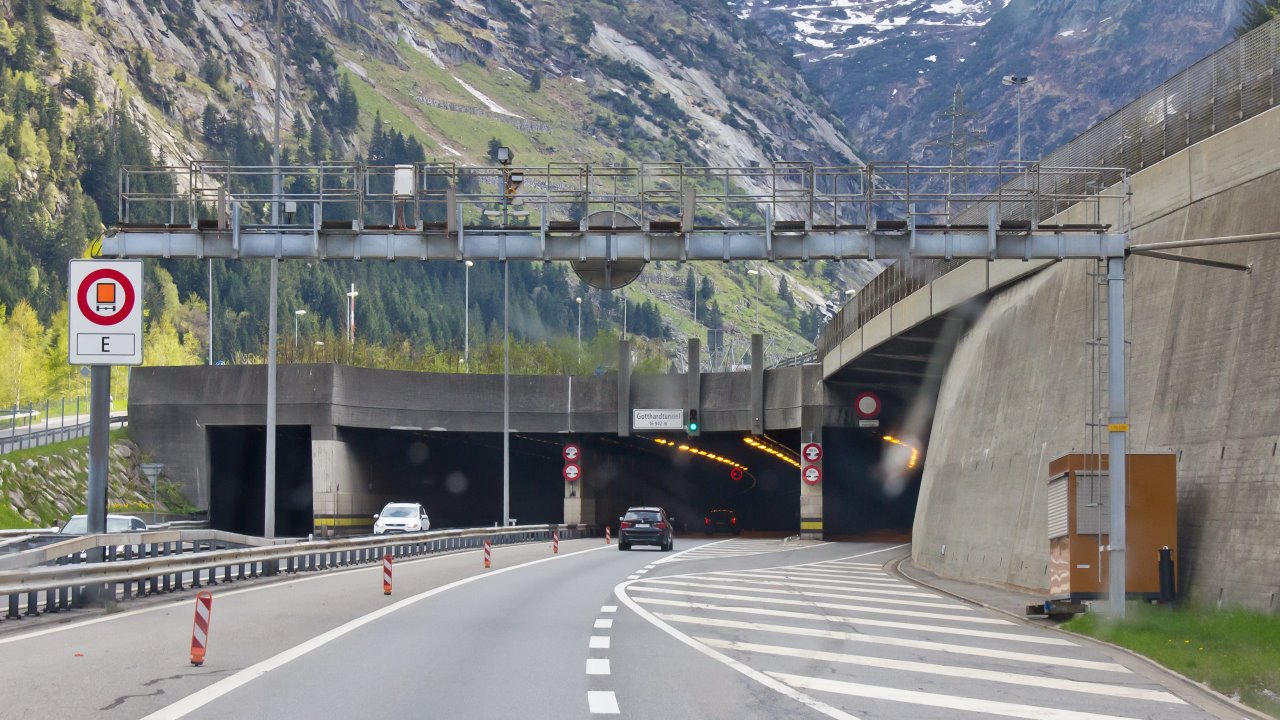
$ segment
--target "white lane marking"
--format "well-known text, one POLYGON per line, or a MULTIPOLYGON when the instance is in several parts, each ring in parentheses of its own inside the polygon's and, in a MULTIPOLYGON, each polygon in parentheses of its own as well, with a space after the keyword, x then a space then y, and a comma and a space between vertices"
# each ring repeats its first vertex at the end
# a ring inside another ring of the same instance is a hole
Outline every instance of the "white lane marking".
POLYGON ((607 636, 594 635, 590 637, 589 644, 589 649, 610 649, 611 645, 611 638, 607 636))
POLYGON ((653 569, 655 566, 654 564, 651 564, 644 566, 644 569, 649 570, 649 569, 653 569))
MULTIPOLYGON (((898 597, 912 597, 937 599, 941 601, 942 597, 934 593, 884 589, 879 586, 862 583, 854 583, 826 584, 838 581, 824 581, 820 583, 806 583, 797 581, 774 583, 799 587, 818 589, 841 590, 864 593, 888 595, 898 597)), ((776 581, 788 580, 785 576, 777 575, 759 575, 752 572, 728 572, 724 573, 706 573, 706 575, 717 575, 713 579, 719 581, 741 582, 767 580, 776 581), (724 574, 728 577, 719 577, 724 574)))
POLYGON ((878 569, 882 568, 882 564, 872 563, 853 562, 842 560, 833 560, 829 561, 825 561, 817 564, 872 569, 878 569))
POLYGON ((635 570, 635 574, 640 575, 641 575, 645 574, 649 572, 649 570, 645 569, 635 570))
POLYGON ((1011 633, 872 619, 799 612, 761 608, 730 606, 704 603, 637 597, 635 601, 647 604, 721 612, 793 619, 843 623, 852 625, 900 629, 920 632, 1002 640, 1043 645, 1078 647, 1076 643, 1063 638, 1037 636, 1018 633, 1011 633))
POLYGON ((544 558, 467 577, 406 598, 354 619, 257 663, 181 699, 147 716, 142 720, 174 720, 181 718, 242 686, 347 634, 383 617, 428 598, 467 584, 531 566, 560 560, 607 548, 606 545, 576 552, 544 558))
POLYGON ((846 575, 836 575, 820 574, 787 570, 753 570, 741 572, 729 571, 744 576, 764 576, 798 580, 802 581, 825 582, 861 587, 893 589, 903 590, 910 589, 915 589, 915 586, 899 583, 892 583, 877 581, 869 579, 853 579, 846 575))
POLYGON ((655 561, 653 564, 658 565, 675 561, 676 559, 689 553, 723 543, 729 541, 724 541, 712 542, 690 548, 680 552, 668 556, 655 561))
POLYGON ((597 619, 594 623, 593 627, 597 629, 610 629, 613 624, 613 619, 597 619))
POLYGON ((611 675, 610 661, 608 659, 590 658, 586 660, 586 675, 611 675))
POLYGON ((616 596, 635 613, 669 635, 692 648, 728 666, 742 674, 781 694, 836 720, 859 720, 858 718, 799 691, 697 641, 673 627, 635 602, 626 592, 629 583, 619 583, 614 590, 616 596))
POLYGON ((1186 705, 1185 701, 1165 691, 1111 684, 1079 681, 1035 675, 1029 675, 956 666, 830 652, 700 637, 694 638, 715 648, 799 658, 809 660, 847 664, 976 680, 1121 698, 1186 705))
POLYGON ((882 572, 863 571, 837 568, 828 568, 817 565, 808 565, 793 568, 786 570, 791 573, 818 576, 828 576, 838 578, 843 577, 857 579, 872 579, 885 582, 892 582, 900 584, 908 584, 897 578, 892 577, 882 572))
POLYGON ((620 709, 614 691, 588 691, 587 694, 589 709, 592 714, 620 714, 620 709))
POLYGON ((759 631, 848 641, 852 642, 945 652, 956 654, 1040 664, 1124 673, 1132 673, 1129 669, 1117 663, 1094 661, 1032 653, 990 649, 930 641, 912 640, 850 632, 824 630, 820 629, 707 618, 694 616, 657 613, 657 617, 665 621, 706 626, 759 631))
MULTIPOLYGON (((935 609, 957 610, 965 612, 973 612, 968 606, 953 603, 917 601, 885 597, 877 597, 845 593, 832 593, 814 592, 786 589, 753 587, 745 585, 724 585, 701 582, 691 582, 661 578, 651 578, 645 580, 643 584, 634 587, 650 587, 655 584, 725 590, 747 593, 781 594, 808 597, 836 599, 935 609)), ((780 582, 764 582, 759 584, 792 587, 788 584, 780 582)), ((695 579, 698 575, 680 575, 675 577, 695 579)))
POLYGON ((880 687, 848 682, 770 672, 768 674, 795 687, 859 697, 958 710, 1030 720, 1134 720, 1123 716, 1108 715, 1029 705, 986 700, 941 694, 880 687))
POLYGON ((894 616, 953 621, 966 623, 1009 626, 1015 626, 1014 621, 970 615, 960 615, 914 611, 891 608, 868 607, 857 605, 800 600, 721 593, 702 592, 655 587, 639 584, 632 587, 632 591, 637 591, 726 600, 742 600, 755 602, 851 611, 857 613, 882 614, 894 616))
MULTIPOLYGON (((784 545, 772 546, 749 552, 740 552, 731 547, 712 547, 735 542, 734 539, 706 543, 654 562, 658 564, 705 559, 713 559, 719 557, 738 557, 742 556, 810 549, 832 544, 831 542, 825 542, 793 547, 788 547, 784 545)), ((904 544, 881 550, 872 551, 864 554, 871 554, 907 546, 904 544)))
MULTIPOLYGON (((118 613, 109 614, 98 617, 37 630, 28 633, 0 639, 0 645, 11 643, 126 618, 142 614, 164 610, 183 609, 190 601, 190 596, 173 596, 172 601, 118 613)), ((223 591, 218 590, 214 591, 216 598, 223 599, 242 594, 292 586, 298 584, 323 580, 350 573, 364 571, 381 572, 381 563, 368 563, 360 566, 325 571, 321 574, 307 576, 280 582, 270 582, 240 589, 223 591)), ((467 550, 463 551, 446 551, 441 554, 410 560, 398 561, 397 567, 425 562, 440 560, 481 552, 480 550, 467 550)), ((566 557, 581 551, 564 553, 566 557)), ((200 589, 208 589, 207 584, 200 589)), ((184 576, 189 578, 189 573, 184 576)))
POLYGON ((600 613, 615 613, 618 609, 616 605, 605 605, 601 607, 600 613))
POLYGON ((642 576, 634 574, 633 574, 628 576, 627 575, 627 579, 632 580, 638 579, 642 576))

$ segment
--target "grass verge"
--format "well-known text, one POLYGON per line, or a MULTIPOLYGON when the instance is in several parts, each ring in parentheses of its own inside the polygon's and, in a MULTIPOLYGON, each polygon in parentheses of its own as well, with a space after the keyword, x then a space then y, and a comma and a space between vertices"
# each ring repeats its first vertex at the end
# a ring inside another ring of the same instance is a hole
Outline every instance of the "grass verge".
POLYGON ((1133 650, 1163 665, 1272 716, 1280 718, 1280 616, 1240 610, 1212 610, 1195 607, 1174 609, 1146 605, 1131 605, 1124 621, 1118 623, 1097 614, 1080 615, 1065 624, 1064 628, 1133 650))

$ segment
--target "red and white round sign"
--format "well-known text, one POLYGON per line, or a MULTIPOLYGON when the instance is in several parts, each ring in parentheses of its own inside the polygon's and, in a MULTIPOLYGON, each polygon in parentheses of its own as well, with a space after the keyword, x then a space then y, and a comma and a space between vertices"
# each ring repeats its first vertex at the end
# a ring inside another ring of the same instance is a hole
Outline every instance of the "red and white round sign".
POLYGON ((820 443, 803 443, 801 453, 803 460, 809 463, 817 463, 822 457, 822 448, 820 443))
POLYGON ((740 481, 743 477, 743 471, 739 468, 731 468, 730 475, 731 479, 735 481, 740 481))
POLYGON ((575 482, 579 480, 581 476, 581 471, 578 465, 573 463, 569 463, 564 467, 563 474, 564 478, 569 482, 575 482))
POLYGON ((132 282, 121 272, 113 268, 100 268, 87 274, 80 282, 75 291, 77 305, 84 317, 92 323, 101 326, 109 326, 117 324, 126 318, 133 308, 136 298, 136 292, 132 282))
POLYGON ((578 445, 570 443, 565 445, 562 452, 563 457, 566 462, 576 462, 580 456, 580 449, 578 445))
POLYGON ((802 472, 802 478, 805 483, 811 485, 816 485, 821 481, 822 473, 818 467, 814 466, 806 466, 802 472))
POLYGON ((863 392, 856 396, 854 403, 854 408, 856 413, 860 418, 867 419, 871 419, 877 417, 881 410, 881 402, 878 396, 874 392, 863 392))

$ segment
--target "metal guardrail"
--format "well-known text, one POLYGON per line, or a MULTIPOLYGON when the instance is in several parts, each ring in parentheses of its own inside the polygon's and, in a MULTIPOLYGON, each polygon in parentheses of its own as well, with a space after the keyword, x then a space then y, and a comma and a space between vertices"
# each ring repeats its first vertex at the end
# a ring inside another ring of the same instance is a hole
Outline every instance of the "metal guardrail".
MULTIPOLYGON (((1185 148, 1275 107, 1280 96, 1280 19, 1270 21, 1201 60, 1119 110, 1039 161, 1045 166, 1113 168, 1092 181, 1102 185, 1088 189, 1095 193, 1123 181, 1125 173, 1137 172, 1185 148)), ((963 263, 921 260, 891 264, 831 319, 816 343, 820 357, 824 356, 873 316, 963 263)), ((1016 220, 1042 221, 1065 209, 1057 203, 1032 202, 1012 205, 1005 200, 1043 180, 1032 176, 1016 178, 991 196, 957 211, 953 221, 959 225, 985 222, 990 204, 999 204, 1002 219, 1010 211, 1016 220)), ((1099 223, 1109 221, 1096 202, 1094 219, 1099 223)))
POLYGON ((818 355, 816 350, 814 350, 780 359, 769 367, 772 369, 801 366, 807 364, 811 364, 818 361, 818 355))
MULTIPOLYGON (((89 434, 89 422, 40 430, 0 438, 0 455, 18 450, 39 447, 76 438, 85 437, 89 434)), ((128 415, 111 416, 108 427, 125 427, 128 423, 128 415)))
MULTIPOLYGON (((118 534, 119 546, 108 546, 108 557, 112 557, 111 547, 140 547, 145 555, 98 563, 72 562, 0 572, 0 596, 7 596, 7 620, 55 612, 105 598, 121 601, 135 597, 229 582, 233 580, 317 570, 380 562, 385 553, 399 558, 480 547, 485 537, 500 545, 551 539, 551 531, 558 529, 563 540, 579 536, 580 529, 549 525, 428 531, 424 533, 291 543, 259 547, 205 551, 197 547, 189 549, 177 541, 153 542, 148 533, 118 534)), ((101 535, 89 540, 111 538, 101 535)))

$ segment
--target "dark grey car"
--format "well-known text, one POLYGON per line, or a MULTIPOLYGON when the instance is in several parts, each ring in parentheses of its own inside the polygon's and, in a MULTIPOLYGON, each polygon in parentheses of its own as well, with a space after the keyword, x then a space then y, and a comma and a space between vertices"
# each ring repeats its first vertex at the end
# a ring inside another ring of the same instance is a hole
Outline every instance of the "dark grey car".
POLYGON ((669 517, 662 507, 631 507, 620 520, 619 539, 619 551, 629 550, 632 545, 655 545, 665 552, 673 549, 673 530, 672 523, 674 519, 669 517))

